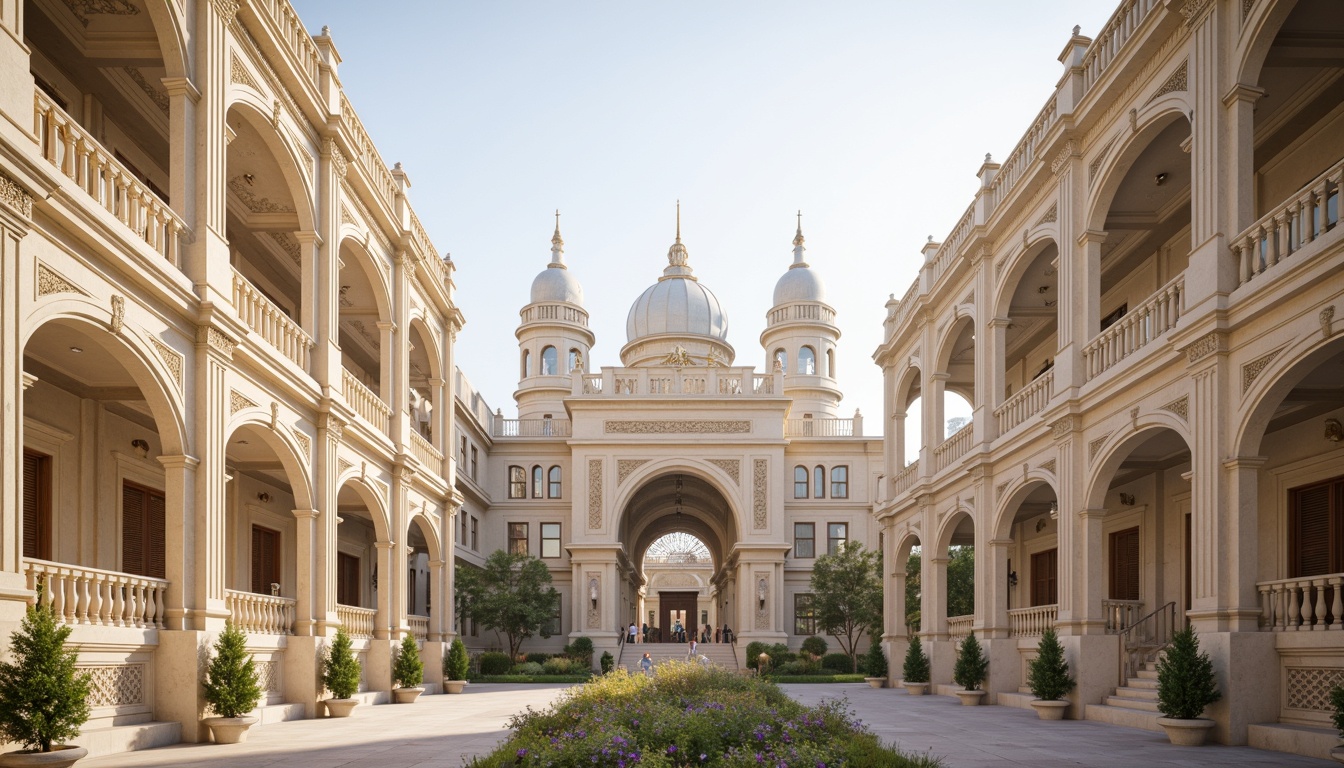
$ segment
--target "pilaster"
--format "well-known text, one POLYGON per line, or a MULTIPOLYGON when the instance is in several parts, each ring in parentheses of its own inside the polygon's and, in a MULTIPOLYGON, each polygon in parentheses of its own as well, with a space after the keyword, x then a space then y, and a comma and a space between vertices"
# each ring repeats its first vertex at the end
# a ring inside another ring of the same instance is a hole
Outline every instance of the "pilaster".
MULTIPOLYGON (((23 414, 24 390, 22 312, 21 245, 31 226, 32 197, 7 177, 0 173, 0 226, 0 347, 5 351, 0 360, 0 432, 0 531, 15 532, 12 536, 0 536, 0 626, 21 621, 29 593, 22 571, 22 508, 23 414)), ((30 110, 32 79, 27 77, 29 92, 27 104, 30 110)), ((12 43, 0 36, 0 49, 12 43)), ((26 57, 21 72, 27 73, 26 57)))
POLYGON ((229 394, 228 381, 233 352, 241 336, 225 325, 230 320, 221 313, 211 312, 197 329, 194 385, 194 428, 200 461, 194 508, 193 566, 196 575, 192 595, 186 596, 187 628, 213 631, 221 628, 228 613, 225 601, 227 478, 225 470, 229 394))

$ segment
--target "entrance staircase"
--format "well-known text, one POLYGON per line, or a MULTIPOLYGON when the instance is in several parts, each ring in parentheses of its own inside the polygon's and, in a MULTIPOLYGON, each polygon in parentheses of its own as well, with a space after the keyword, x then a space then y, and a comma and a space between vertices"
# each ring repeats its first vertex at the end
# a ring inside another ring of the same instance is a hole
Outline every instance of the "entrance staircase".
POLYGON ((1146 662, 1134 672, 1136 676, 1128 678, 1124 686, 1116 688, 1114 695, 1106 697, 1101 704, 1094 705, 1090 704, 1085 706, 1085 719, 1160 732, 1161 728, 1157 722, 1160 715, 1157 703, 1157 675, 1155 662, 1146 662))
MULTIPOLYGON (((660 664, 669 661, 686 661, 688 653, 688 644, 680 643, 629 643, 622 645, 622 650, 617 662, 618 666, 624 665, 629 672, 638 672, 640 668, 640 660, 645 652, 649 653, 656 668, 660 664)), ((698 645, 697 655, 706 657, 710 663, 736 673, 739 668, 734 645, 722 643, 703 643, 698 645)))

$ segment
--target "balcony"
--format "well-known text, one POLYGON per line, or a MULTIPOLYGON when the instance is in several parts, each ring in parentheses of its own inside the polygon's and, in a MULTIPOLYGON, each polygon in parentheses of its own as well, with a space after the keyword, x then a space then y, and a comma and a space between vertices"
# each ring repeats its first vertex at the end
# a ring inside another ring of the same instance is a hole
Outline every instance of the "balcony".
POLYGON ((42 602, 51 607, 58 622, 66 624, 155 629, 164 627, 165 598, 169 582, 165 580, 68 564, 25 558, 23 562, 28 589, 36 590, 39 584, 43 585, 42 602))
POLYGON ((938 446, 933 449, 935 464, 935 473, 941 472, 967 453, 974 440, 974 434, 973 423, 968 423, 938 446))
POLYGON ((785 423, 785 437, 849 437, 862 436, 861 421, 853 418, 800 418, 798 419, 787 419, 785 423))
POLYGON ((721 397, 768 397, 782 391, 782 374, 757 375, 752 367, 728 367, 684 368, 658 366, 654 367, 624 368, 606 367, 599 374, 577 374, 574 379, 572 395, 611 397, 686 396, 721 397))
POLYGON ((1260 582, 1257 587, 1261 597, 1262 611, 1260 626, 1263 631, 1283 632, 1344 629, 1344 595, 1340 592, 1344 582, 1344 574, 1324 574, 1315 576, 1260 582))
POLYGON ((1344 179, 1344 160, 1341 160, 1302 188, 1286 202, 1271 211, 1234 239, 1232 247, 1238 263, 1238 286, 1244 286, 1249 283, 1263 284, 1283 272, 1273 268, 1337 228, 1340 212, 1341 183, 1344 179))
POLYGON ((407 615, 407 622, 412 636, 419 640, 427 640, 429 632, 429 617, 412 614, 407 615))
POLYGON ((903 493, 913 486, 919 476, 919 462, 915 461, 897 472, 893 480, 893 494, 897 496, 903 493))
POLYGON ((974 620, 974 615, 964 615, 960 616, 951 616, 947 618, 948 634, 950 639, 958 639, 968 637, 971 633, 974 620))
POLYGON ((375 620, 377 611, 373 609, 337 604, 337 617, 343 627, 352 638, 372 638, 374 634, 375 620))
POLYGON ((347 370, 342 370, 342 394, 347 404, 361 417, 383 434, 389 434, 392 409, 367 387, 360 382, 347 370))
POLYGON ((1046 629, 1053 628, 1057 618, 1058 604, 1049 604, 1008 610, 1011 637, 1040 637, 1046 629))
POLYGON ((233 624, 247 633, 278 635, 292 635, 297 603, 294 599, 234 590, 225 590, 226 604, 230 612, 233 624))
POLYGON ((423 466, 431 470, 437 475, 442 467, 443 456, 429 441, 416 432, 410 432, 410 444, 412 453, 423 466))
POLYGON ((291 318, 257 289, 238 271, 234 269, 233 288, 233 304, 240 319, 270 345, 306 373, 310 371, 309 366, 313 344, 311 337, 291 318))
POLYGON ((570 421, 566 419, 509 419, 495 418, 494 423, 493 437, 552 437, 567 438, 572 435, 572 426, 570 421))
POLYGON ((1008 399, 994 412, 999 424, 1000 433, 1006 433, 1041 411, 1045 408, 1053 394, 1053 382, 1054 374, 1052 369, 1041 375, 1008 399))
POLYGON ((1084 364, 1088 381, 1095 378, 1156 340, 1176 325, 1184 311, 1184 274, 1180 274, 1157 290, 1152 296, 1097 335, 1083 350, 1084 364))

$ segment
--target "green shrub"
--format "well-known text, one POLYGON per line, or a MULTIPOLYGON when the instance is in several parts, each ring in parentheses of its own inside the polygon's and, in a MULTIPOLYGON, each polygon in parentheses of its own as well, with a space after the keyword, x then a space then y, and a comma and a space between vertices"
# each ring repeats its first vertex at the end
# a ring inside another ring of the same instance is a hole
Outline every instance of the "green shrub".
POLYGON ((851 673, 853 670, 853 664, 850 658, 847 654, 837 652, 825 654, 822 659, 822 665, 824 669, 830 670, 839 673, 851 673))
POLYGON ((1222 697, 1217 687, 1212 665, 1207 653, 1200 652, 1198 640, 1192 627, 1187 626, 1173 635, 1172 641, 1157 666, 1158 680, 1158 708, 1165 717, 1173 719, 1199 719, 1205 708, 1222 697))
POLYGON ((518 675, 538 675, 545 674, 545 670, 543 664, 529 661, 522 664, 516 665, 512 668, 512 673, 518 675))
POLYGON ((821 657, 826 655, 828 648, 827 642, 822 638, 818 636, 812 636, 805 639, 802 643, 801 650, 814 656, 821 657))
POLYGON ((564 648, 564 654, 581 661, 590 666, 594 652, 594 646, 593 642, 590 638, 583 636, 575 638, 573 642, 564 648))
POLYGON ((758 641, 751 641, 747 646, 745 651, 746 657, 746 664, 749 669, 757 669, 759 656, 762 653, 769 653, 769 644, 758 641))
POLYGON ((1330 692, 1330 702, 1332 710, 1332 718, 1333 724, 1340 738, 1344 739, 1344 687, 1334 686, 1330 692))
POLYGON ((511 669, 513 665, 511 660, 507 654, 500 652, 487 652, 482 654, 479 659, 479 670, 481 675, 500 675, 507 674, 511 669))
POLYGON ((411 688, 419 686, 423 680, 423 663, 420 658, 419 648, 416 640, 412 635, 407 635, 403 638, 393 663, 393 677, 399 688, 411 688))
POLYGON ((801 659, 781 664, 772 671, 772 677, 775 675, 795 675, 804 676, 821 674, 823 671, 819 660, 814 659, 801 659))
POLYGON ((575 661, 564 657, 554 657, 547 660, 541 665, 545 674, 556 675, 562 675, 572 673, 577 665, 575 661))
POLYGON ((360 664, 352 650, 352 640, 342 627, 339 627, 333 639, 324 665, 323 680, 325 687, 332 692, 333 697, 339 699, 350 699, 358 689, 361 670, 360 664))
POLYGON ((600 667, 603 674, 610 673, 614 667, 614 659, 610 652, 605 652, 605 650, 600 659, 600 667))
POLYGON ((246 651, 246 635, 230 621, 214 643, 215 657, 211 660, 204 685, 204 699, 218 716, 228 718, 240 717, 255 708, 262 695, 253 657, 246 651))
POLYGON ((1046 628, 1038 644, 1038 655, 1029 664, 1028 685, 1034 697, 1043 700, 1060 700, 1075 687, 1075 680, 1069 673, 1069 668, 1064 655, 1064 650, 1052 628, 1046 628))
POLYGON ((882 649, 881 642, 874 638, 871 643, 867 654, 865 658, 865 671, 868 677, 877 677, 886 678, 888 674, 888 663, 885 654, 882 649))
POLYGON ((445 660, 443 672, 446 679, 452 681, 466 680, 469 668, 469 661, 465 645, 460 638, 456 638, 451 642, 449 653, 445 660))
POLYGON ((954 681, 966 690, 979 690, 987 675, 988 660, 984 655, 983 650, 972 632, 961 643, 958 650, 958 655, 953 674, 954 681))
POLYGON ((38 605, 29 606, 18 630, 11 635, 12 662, 0 663, 0 734, 7 741, 23 745, 29 751, 51 752, 53 745, 77 737, 89 714, 88 698, 89 680, 87 674, 76 674, 77 652, 64 649, 64 643, 73 630, 69 625, 57 625, 50 605, 42 605, 42 590, 39 585, 38 605))
POLYGON ((550 654, 537 652, 526 653, 525 659, 526 661, 538 664, 542 664, 552 656, 550 654))
POLYGON ((922 644, 918 636, 913 636, 911 640, 903 664, 903 681, 910 683, 928 683, 930 674, 930 661, 927 655, 922 651, 922 644))

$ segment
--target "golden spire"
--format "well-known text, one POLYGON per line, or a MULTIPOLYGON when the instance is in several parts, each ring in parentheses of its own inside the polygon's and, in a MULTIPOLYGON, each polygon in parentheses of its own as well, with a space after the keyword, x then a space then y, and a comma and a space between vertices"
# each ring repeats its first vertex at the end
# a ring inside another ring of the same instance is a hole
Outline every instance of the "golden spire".
POLYGON ((676 238, 675 242, 679 244, 681 243, 680 234, 680 203, 678 198, 676 205, 676 238))

